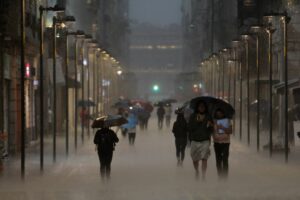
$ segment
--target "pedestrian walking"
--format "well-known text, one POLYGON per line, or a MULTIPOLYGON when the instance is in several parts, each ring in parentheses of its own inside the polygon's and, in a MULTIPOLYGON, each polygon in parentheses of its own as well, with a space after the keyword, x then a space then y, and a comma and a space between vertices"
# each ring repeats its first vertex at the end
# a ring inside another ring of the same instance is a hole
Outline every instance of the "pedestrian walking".
POLYGON ((232 127, 230 119, 226 118, 223 110, 221 109, 217 109, 215 115, 216 121, 214 127, 215 125, 215 130, 213 135, 214 145, 215 154, 216 160, 216 164, 218 175, 220 179, 227 179, 228 175, 228 162, 229 154, 230 140, 230 136, 232 133, 232 127))
POLYGON ((165 109, 166 124, 166 125, 169 129, 171 122, 171 118, 173 109, 172 111, 172 105, 170 104, 168 104, 165 109))
POLYGON ((119 140, 115 132, 108 127, 104 127, 96 132, 94 139, 94 143, 96 146, 95 148, 98 153, 98 155, 100 163, 100 173, 103 180, 105 178, 110 179, 111 168, 111 164, 113 156, 113 152, 115 149, 115 145, 119 140))
POLYGON ((175 139, 176 153, 177 160, 177 164, 178 166, 182 166, 185 156, 185 151, 187 143, 187 136, 188 128, 187 123, 184 117, 184 114, 182 113, 178 113, 177 118, 173 125, 172 131, 174 135, 175 139))
POLYGON ((123 127, 121 128, 125 129, 128 135, 129 143, 130 145, 134 145, 136 136, 136 127, 138 123, 138 119, 136 115, 133 113, 129 113, 128 118, 127 117, 128 123, 121 126, 123 127))
POLYGON ((164 105, 159 105, 158 109, 157 110, 158 124, 158 128, 161 130, 163 127, 163 123, 165 114, 165 110, 163 106, 164 105))
POLYGON ((196 176, 197 180, 199 176, 199 163, 201 160, 202 164, 202 179, 205 180, 206 176, 207 165, 207 161, 210 155, 210 141, 214 128, 212 119, 208 112, 207 106, 205 102, 199 101, 195 107, 194 113, 191 115, 188 124, 189 135, 191 142, 191 156, 192 158, 196 176))
POLYGON ((82 107, 82 109, 80 113, 81 120, 82 126, 87 127, 89 126, 89 122, 90 118, 88 111, 89 110, 85 107, 82 107))

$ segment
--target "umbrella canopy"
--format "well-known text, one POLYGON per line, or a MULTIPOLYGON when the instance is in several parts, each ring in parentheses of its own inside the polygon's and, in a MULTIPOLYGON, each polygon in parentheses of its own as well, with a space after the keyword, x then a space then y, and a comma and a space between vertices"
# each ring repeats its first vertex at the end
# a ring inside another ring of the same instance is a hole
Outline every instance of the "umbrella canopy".
POLYGON ((84 107, 92 107, 96 106, 95 102, 94 102, 91 100, 80 100, 79 102, 78 100, 77 106, 84 107))
POLYGON ((154 108, 151 103, 152 102, 136 99, 135 100, 131 100, 131 104, 135 105, 137 104, 141 105, 142 108, 149 112, 152 112, 154 108))
POLYGON ((129 108, 129 112, 135 115, 139 115, 144 112, 145 112, 144 108, 143 108, 140 106, 133 106, 129 108))
POLYGON ((118 108, 127 108, 131 106, 131 104, 129 100, 121 100, 117 102, 111 107, 118 108))
POLYGON ((120 115, 109 115, 107 116, 103 116, 98 118, 94 120, 92 124, 92 128, 103 128, 105 126, 113 127, 114 126, 120 126, 124 124, 128 123, 127 119, 120 115))
POLYGON ((214 114, 217 109, 221 109, 224 111, 226 119, 227 118, 232 118, 235 113, 235 111, 233 107, 228 103, 224 101, 223 100, 208 96, 203 96, 192 99, 190 102, 190 108, 194 110, 198 109, 196 108, 200 101, 201 102, 205 102, 206 106, 207 104, 209 114, 212 116, 214 116, 214 114))
POLYGON ((165 103, 168 104, 177 103, 177 100, 175 99, 170 99, 172 98, 168 99, 165 99, 161 101, 165 103))

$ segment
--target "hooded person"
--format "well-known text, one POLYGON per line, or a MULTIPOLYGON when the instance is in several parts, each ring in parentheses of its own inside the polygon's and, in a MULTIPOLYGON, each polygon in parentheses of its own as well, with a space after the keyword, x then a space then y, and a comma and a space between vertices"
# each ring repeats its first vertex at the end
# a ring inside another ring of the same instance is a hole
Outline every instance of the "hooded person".
POLYGON ((177 160, 177 164, 178 166, 182 166, 184 160, 185 154, 185 150, 187 143, 187 136, 188 128, 187 123, 184 117, 184 114, 182 113, 178 113, 177 116, 177 118, 173 125, 172 131, 174 135, 175 139, 176 153, 177 160))
POLYGON ((201 170, 202 172, 202 179, 204 180, 206 176, 207 165, 207 161, 210 155, 210 152, 211 136, 214 130, 212 117, 209 115, 207 106, 205 102, 201 101, 199 101, 195 107, 194 112, 190 117, 188 122, 189 138, 191 142, 191 156, 193 161, 193 165, 196 173, 196 177, 198 180, 199 174, 199 163, 201 160, 202 164, 201 170))

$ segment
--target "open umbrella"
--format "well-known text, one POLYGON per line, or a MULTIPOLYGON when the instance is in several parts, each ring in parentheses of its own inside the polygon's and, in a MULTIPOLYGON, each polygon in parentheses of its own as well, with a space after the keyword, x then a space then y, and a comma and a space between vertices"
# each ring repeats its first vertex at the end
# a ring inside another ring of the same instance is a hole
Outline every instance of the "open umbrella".
POLYGON ((79 102, 78 100, 77 106, 84 107, 92 107, 96 106, 95 102, 94 102, 91 100, 80 100, 79 102))
POLYGON ((128 123, 127 119, 120 115, 109 115, 107 116, 103 116, 98 118, 94 120, 92 124, 92 128, 103 128, 105 126, 113 127, 114 126, 120 126, 124 124, 128 123))
POLYGON ((127 108, 131 106, 131 104, 129 100, 125 99, 123 100, 121 100, 115 103, 112 107, 115 108, 127 108))
POLYGON ((163 101, 161 101, 154 103, 155 108, 156 107, 159 107, 164 106, 162 107, 166 106, 169 106, 170 104, 163 101))
POLYGON ((165 99, 161 101, 165 103, 168 104, 177 103, 177 100, 175 99, 170 99, 172 98, 168 99, 165 99))
POLYGON ((154 108, 153 107, 151 103, 151 102, 143 100, 137 99, 133 99, 135 100, 131 100, 131 104, 136 105, 136 104, 140 104, 142 108, 149 112, 152 112, 154 108))
POLYGON ((199 102, 203 102, 207 105, 209 114, 212 116, 214 116, 214 114, 217 109, 221 109, 224 111, 226 119, 227 118, 232 118, 235 113, 235 111, 233 107, 228 103, 220 99, 208 96, 200 96, 202 97, 197 97, 191 100, 190 103, 190 108, 194 110, 196 110, 196 106, 197 106, 199 102))

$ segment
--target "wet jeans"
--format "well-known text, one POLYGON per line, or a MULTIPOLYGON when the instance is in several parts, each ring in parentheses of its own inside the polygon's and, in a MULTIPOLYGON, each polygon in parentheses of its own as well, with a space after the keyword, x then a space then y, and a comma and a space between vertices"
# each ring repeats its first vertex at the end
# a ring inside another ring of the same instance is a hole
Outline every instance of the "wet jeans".
POLYGON ((216 159, 216 163, 218 174, 220 178, 227 178, 228 174, 228 166, 229 148, 230 144, 228 143, 214 143, 214 147, 216 159))

